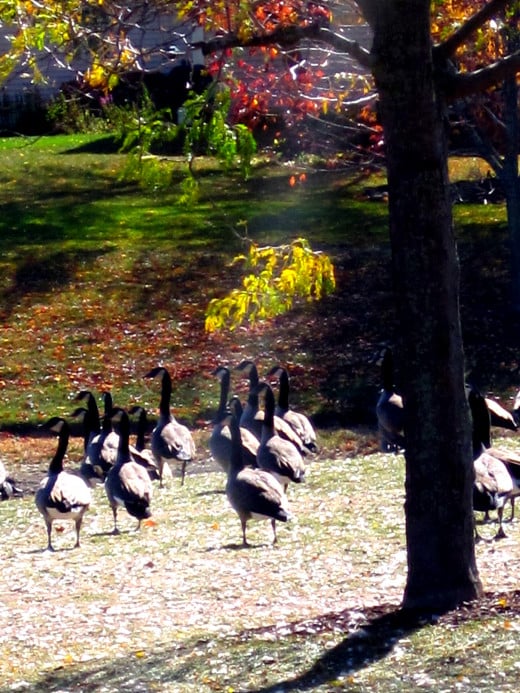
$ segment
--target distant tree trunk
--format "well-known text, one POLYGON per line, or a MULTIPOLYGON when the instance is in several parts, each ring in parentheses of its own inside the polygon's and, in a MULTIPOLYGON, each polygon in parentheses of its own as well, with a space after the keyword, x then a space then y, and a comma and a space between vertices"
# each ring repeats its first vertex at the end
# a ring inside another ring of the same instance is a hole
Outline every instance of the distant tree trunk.
POLYGON ((472 495, 473 476, 469 418, 464 385, 464 364, 459 311, 459 266, 453 230, 447 163, 447 146, 443 102, 435 86, 430 29, 430 0, 365 0, 359 3, 374 31, 375 77, 380 99, 380 114, 385 136, 388 173, 390 228, 396 297, 400 326, 397 354, 401 364, 402 383, 406 412, 406 527, 408 554, 408 574, 403 606, 411 608, 447 608, 479 596, 482 590, 474 554, 472 495))

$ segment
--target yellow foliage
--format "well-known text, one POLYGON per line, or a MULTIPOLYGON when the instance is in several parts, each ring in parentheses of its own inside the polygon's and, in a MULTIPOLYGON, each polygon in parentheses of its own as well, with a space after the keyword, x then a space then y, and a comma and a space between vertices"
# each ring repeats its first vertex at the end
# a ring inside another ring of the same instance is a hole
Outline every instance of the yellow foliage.
POLYGON ((287 245, 259 247, 255 244, 251 244, 247 255, 239 255, 233 260, 244 262, 246 273, 242 280, 242 289, 234 289, 226 296, 221 299, 211 299, 206 310, 205 329, 209 333, 224 329, 234 330, 246 321, 252 324, 281 314, 292 308, 295 300, 302 299, 308 301, 319 300, 334 290, 335 286, 334 268, 331 259, 324 253, 313 251, 305 239, 300 238, 287 245))
POLYGON ((96 88, 104 88, 107 84, 108 76, 104 67, 98 63, 92 66, 86 73, 86 80, 91 87, 96 88))

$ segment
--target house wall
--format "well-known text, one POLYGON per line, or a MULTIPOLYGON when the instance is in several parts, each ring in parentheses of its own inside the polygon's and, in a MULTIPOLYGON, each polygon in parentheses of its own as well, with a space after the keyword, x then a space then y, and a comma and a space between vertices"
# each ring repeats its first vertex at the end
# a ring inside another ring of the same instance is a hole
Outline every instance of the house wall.
MULTIPOLYGON (((15 126, 19 109, 26 108, 37 112, 40 105, 48 101, 58 93, 62 84, 73 81, 90 66, 87 60, 76 60, 69 64, 62 55, 42 51, 36 54, 36 60, 39 73, 44 76, 44 80, 36 80, 33 71, 26 65, 18 66, 0 87, 0 128, 7 130, 15 126)), ((204 62, 202 52, 189 50, 189 41, 202 30, 178 22, 171 16, 155 14, 139 21, 139 29, 129 29, 128 38, 136 57, 136 65, 139 69, 168 71, 180 58, 187 58, 195 64, 204 62)), ((7 52, 10 46, 9 35, 14 32, 7 27, 0 27, 0 54, 7 52)))

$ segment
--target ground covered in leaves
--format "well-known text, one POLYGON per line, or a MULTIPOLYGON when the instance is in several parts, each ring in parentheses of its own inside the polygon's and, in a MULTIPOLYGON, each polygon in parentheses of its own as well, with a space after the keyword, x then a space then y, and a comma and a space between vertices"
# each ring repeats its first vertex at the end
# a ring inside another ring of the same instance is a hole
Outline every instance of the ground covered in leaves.
MULTIPOLYGON (((418 620, 408 618, 398 611, 406 576, 403 505, 403 458, 392 454, 345 455, 341 439, 322 438, 324 451, 310 463, 307 483, 288 489, 295 521, 279 527, 279 544, 273 548, 268 523, 250 523, 250 548, 242 548, 239 522, 223 494, 224 478, 207 456, 207 432, 198 432, 199 458, 191 467, 184 488, 177 477, 164 489, 155 488, 152 523, 136 533, 134 520, 121 511, 121 536, 112 536, 112 518, 102 487, 95 488, 94 503, 84 522, 81 549, 72 549, 74 534, 70 523, 58 523, 54 535, 55 553, 47 553, 44 524, 35 507, 32 492, 36 480, 43 475, 55 444, 54 438, 29 439, 3 436, 0 452, 26 492, 25 497, 0 503, 1 614, 0 665, 1 690, 45 691, 248 691, 411 690, 513 691, 520 667, 517 645, 520 628, 520 597, 517 580, 520 567, 519 522, 506 523, 507 539, 477 545, 478 562, 487 595, 480 603, 418 620)), ((81 452, 81 440, 72 439, 68 465, 76 468, 81 452)), ((481 533, 490 538, 497 528, 494 523, 481 527, 481 533)))

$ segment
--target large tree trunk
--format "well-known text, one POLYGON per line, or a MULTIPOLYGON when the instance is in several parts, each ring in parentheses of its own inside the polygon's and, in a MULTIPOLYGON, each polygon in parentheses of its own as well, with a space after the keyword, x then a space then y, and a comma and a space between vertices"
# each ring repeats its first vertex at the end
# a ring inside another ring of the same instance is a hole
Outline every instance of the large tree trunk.
MULTIPOLYGON (((520 313, 520 183, 518 175, 518 150, 520 138, 520 126, 518 112, 518 87, 515 75, 506 79, 503 86, 506 133, 506 141, 501 178, 505 193, 509 234, 511 249, 511 271, 512 305, 515 312, 520 313)), ((506 48, 511 52, 518 50, 520 39, 516 25, 512 25, 509 30, 512 34, 508 37, 506 48)), ((518 15, 514 19, 518 21, 518 15)))
POLYGON ((406 526, 408 553, 408 574, 403 606, 411 608, 448 608, 479 596, 481 589, 474 553, 472 495, 473 478, 469 418, 464 385, 464 365, 459 313, 459 266, 453 230, 447 164, 447 151, 442 100, 436 90, 433 71, 430 31, 430 0, 367 0, 361 3, 374 30, 375 77, 380 99, 380 114, 385 136, 388 169, 390 228, 396 297, 400 319, 398 356, 406 413, 406 526))

